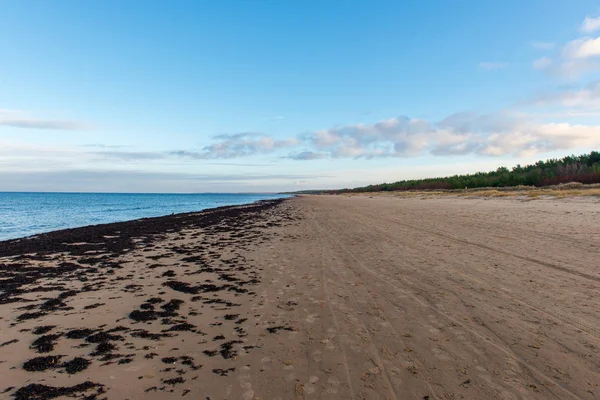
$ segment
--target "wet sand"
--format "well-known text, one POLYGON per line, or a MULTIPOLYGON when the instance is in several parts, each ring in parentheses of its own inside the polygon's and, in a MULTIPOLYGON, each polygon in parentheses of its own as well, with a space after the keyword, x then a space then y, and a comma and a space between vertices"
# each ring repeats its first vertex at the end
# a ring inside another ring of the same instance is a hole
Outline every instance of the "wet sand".
POLYGON ((57 232, 0 244, 0 397, 22 399, 76 398, 139 399, 188 398, 233 399, 347 398, 362 399, 496 399, 599 398, 600 394, 600 201, 592 199, 545 200, 497 199, 407 199, 361 196, 306 196, 285 200, 57 232))

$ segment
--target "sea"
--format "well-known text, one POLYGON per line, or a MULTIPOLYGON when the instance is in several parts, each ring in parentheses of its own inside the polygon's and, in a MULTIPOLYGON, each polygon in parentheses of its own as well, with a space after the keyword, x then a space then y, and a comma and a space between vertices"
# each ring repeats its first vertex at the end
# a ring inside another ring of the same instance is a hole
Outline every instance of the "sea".
POLYGON ((0 241, 24 237, 46 232, 62 229, 167 215, 174 213, 194 212, 216 207, 245 204, 263 200, 290 197, 282 194, 235 194, 221 193, 199 194, 127 194, 105 193, 42 193, 0 192, 0 241))

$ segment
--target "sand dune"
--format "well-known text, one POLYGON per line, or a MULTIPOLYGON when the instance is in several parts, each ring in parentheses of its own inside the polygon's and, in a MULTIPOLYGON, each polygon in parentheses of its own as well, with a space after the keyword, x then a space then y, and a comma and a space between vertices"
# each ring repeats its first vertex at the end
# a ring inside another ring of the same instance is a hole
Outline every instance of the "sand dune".
POLYGON ((594 399, 600 397, 600 202, 592 199, 546 200, 440 198, 426 200, 360 196, 305 196, 289 200, 53 233, 32 239, 0 243, 0 390, 5 398, 40 399, 60 396, 118 399, 159 399, 175 397, 227 399, 364 399, 526 399, 567 398, 594 399))

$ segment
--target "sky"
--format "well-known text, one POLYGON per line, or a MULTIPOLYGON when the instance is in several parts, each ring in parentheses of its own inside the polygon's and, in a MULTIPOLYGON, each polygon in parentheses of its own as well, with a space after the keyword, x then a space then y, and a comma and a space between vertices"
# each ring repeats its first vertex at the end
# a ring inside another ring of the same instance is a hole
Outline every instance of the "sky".
POLYGON ((314 1, 310 0, 166 1, 0 0, 0 191, 165 192, 262 192, 351 187, 409 179, 483 171, 600 149, 600 4, 592 0, 416 1, 314 1))

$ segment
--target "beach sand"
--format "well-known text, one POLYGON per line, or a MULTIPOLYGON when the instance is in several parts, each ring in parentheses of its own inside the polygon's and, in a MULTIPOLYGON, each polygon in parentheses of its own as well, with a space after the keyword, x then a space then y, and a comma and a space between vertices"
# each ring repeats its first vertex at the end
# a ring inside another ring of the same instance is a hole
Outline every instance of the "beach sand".
POLYGON ((598 199, 440 198, 424 199, 359 196, 306 196, 136 221, 60 231, 0 244, 0 398, 47 399, 59 396, 117 399, 310 399, 597 399, 600 395, 600 206, 598 199))

